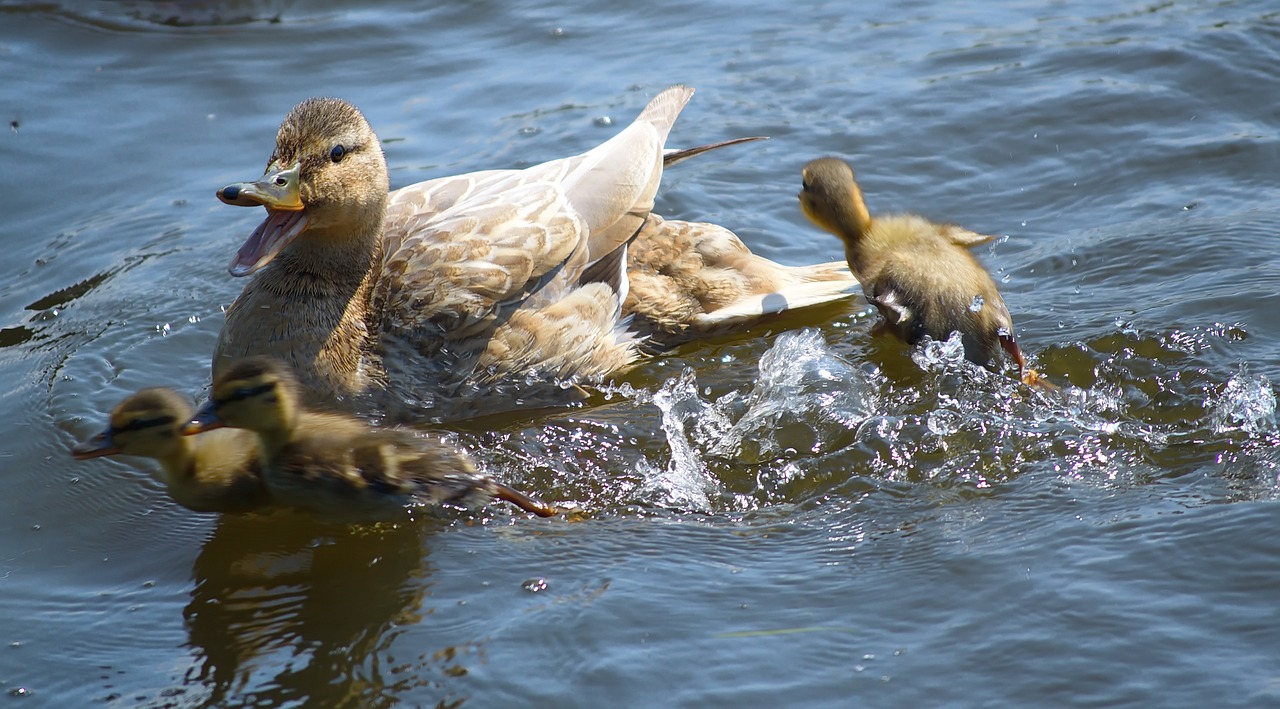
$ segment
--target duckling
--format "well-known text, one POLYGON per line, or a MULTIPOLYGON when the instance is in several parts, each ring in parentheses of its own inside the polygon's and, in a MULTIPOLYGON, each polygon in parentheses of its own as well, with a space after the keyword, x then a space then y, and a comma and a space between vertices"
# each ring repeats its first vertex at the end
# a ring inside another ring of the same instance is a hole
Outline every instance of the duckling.
POLYGON ((872 218, 848 163, 831 157, 814 160, 804 166, 802 191, 798 195, 802 211, 814 224, 842 239, 849 268, 861 283, 865 296, 883 316, 878 330, 890 332, 912 346, 927 336, 940 341, 959 331, 967 360, 997 372, 1002 349, 1018 367, 1024 383, 1032 384, 1042 381, 1036 372, 1028 368, 1014 335, 1012 318, 992 278, 968 249, 989 242, 995 238, 949 224, 936 224, 916 215, 892 215, 872 218))
POLYGON ((109 427, 89 440, 72 447, 73 458, 81 460, 114 455, 129 455, 153 458, 161 464, 161 478, 173 500, 190 509, 203 512, 244 512, 267 506, 271 500, 261 476, 255 439, 249 432, 230 430, 213 432, 206 436, 186 439, 180 430, 191 418, 193 409, 186 399, 171 389, 149 388, 135 393, 117 405, 111 413, 109 427))
POLYGON ((375 428, 352 416, 309 411, 300 406, 301 386, 286 365, 269 357, 251 357, 234 362, 215 381, 209 402, 200 408, 182 430, 188 435, 226 426, 247 429, 257 434, 265 484, 277 500, 330 517, 368 521, 394 519, 413 503, 475 505, 496 498, 513 503, 524 510, 544 517, 554 515, 557 509, 477 472, 469 455, 436 436, 401 428, 375 428))
MULTIPOLYGON (((628 244, 671 237, 671 230, 646 227, 664 166, 702 150, 666 152, 665 137, 694 90, 676 85, 660 93, 626 129, 590 151, 519 170, 488 170, 426 181, 390 192, 387 167, 377 136, 357 108, 339 99, 307 99, 284 118, 266 174, 256 182, 231 184, 217 192, 228 205, 267 207, 267 217, 231 260, 230 273, 253 278, 229 309, 212 358, 215 379, 240 357, 267 354, 280 357, 298 374, 306 406, 338 410, 378 410, 393 420, 449 420, 560 404, 582 393, 578 385, 593 383, 639 359, 643 335, 627 328, 633 312, 665 331, 698 333, 699 320, 723 329, 818 299, 813 288, 802 287, 800 295, 779 294, 757 287, 750 276, 719 314, 633 305, 666 295, 641 283, 632 299, 628 244)), ((847 297, 854 279, 846 274, 844 288, 831 287, 827 301, 847 297)))

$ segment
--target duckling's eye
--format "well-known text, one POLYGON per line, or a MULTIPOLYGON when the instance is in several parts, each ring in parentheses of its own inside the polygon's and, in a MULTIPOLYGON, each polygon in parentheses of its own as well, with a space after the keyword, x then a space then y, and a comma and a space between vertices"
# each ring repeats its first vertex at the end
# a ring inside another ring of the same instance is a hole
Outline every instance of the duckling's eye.
POLYGON ((269 382, 263 384, 238 388, 225 397, 218 398, 214 401, 218 405, 222 405, 247 399, 264 394, 275 388, 275 382, 269 382))
POLYGON ((342 145, 338 144, 331 149, 330 158, 333 163, 340 163, 347 153, 347 149, 342 145))
POLYGON ((125 432, 132 432, 154 427, 161 426, 172 428, 176 421, 175 417, 171 415, 164 415, 156 417, 135 419, 122 426, 111 428, 113 434, 125 432))
POLYGON ((807 192, 811 190, 811 183, 807 178, 802 180, 802 191, 807 192))

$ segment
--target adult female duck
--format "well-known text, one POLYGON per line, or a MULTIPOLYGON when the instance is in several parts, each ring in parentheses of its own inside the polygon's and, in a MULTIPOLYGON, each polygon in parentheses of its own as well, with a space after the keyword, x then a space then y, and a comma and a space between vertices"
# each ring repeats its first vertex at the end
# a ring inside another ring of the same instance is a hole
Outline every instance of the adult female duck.
MULTIPOLYGON (((589 152, 519 170, 493 170, 431 180, 388 193, 388 172, 378 139, 356 107, 336 99, 309 99, 296 106, 283 121, 266 174, 256 182, 230 185, 217 193, 226 204, 267 207, 268 215, 230 263, 233 276, 256 275, 228 311, 212 362, 215 377, 239 357, 266 353, 282 359, 300 375, 307 405, 348 408, 361 399, 394 417, 452 419, 563 402, 576 383, 597 380, 637 359, 639 343, 622 308, 629 291, 627 244, 646 223, 663 170, 665 138, 693 90, 679 85, 660 93, 628 128, 589 152)), ((683 338, 753 323, 766 315, 847 296, 855 281, 847 270, 829 265, 791 270, 769 262, 771 278, 742 279, 741 292, 720 317, 705 311, 665 318, 635 309, 656 330, 677 332, 683 338)), ((666 239, 666 229, 645 238, 666 239)))

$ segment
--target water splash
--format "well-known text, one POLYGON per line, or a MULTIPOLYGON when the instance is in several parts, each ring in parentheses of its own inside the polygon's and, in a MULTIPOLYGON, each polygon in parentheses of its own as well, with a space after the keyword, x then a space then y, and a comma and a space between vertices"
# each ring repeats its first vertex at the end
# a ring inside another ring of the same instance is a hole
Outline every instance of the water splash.
MULTIPOLYGON (((721 488, 718 478, 708 467, 707 456, 753 464, 797 453, 798 449, 819 453, 851 442, 859 425, 870 416, 872 389, 863 374, 832 352, 818 330, 782 333, 773 346, 760 359, 758 376, 750 393, 730 392, 712 401, 700 393, 695 373, 689 368, 651 394, 619 387, 616 392, 660 409, 661 424, 671 455, 666 467, 645 463, 638 466, 645 479, 640 491, 647 497, 667 505, 706 510, 712 508, 711 497, 721 488)), ((800 475, 794 468, 787 475, 800 475)))
POLYGON ((943 341, 927 339, 918 346, 911 349, 912 360, 924 371, 945 371, 961 364, 965 361, 964 354, 964 348, 961 334, 955 330, 947 340, 943 341))
POLYGON ((711 406, 698 395, 696 377, 692 369, 686 368, 678 378, 668 380, 659 391, 647 398, 661 412, 661 425, 671 452, 670 460, 665 468, 660 469, 646 461, 640 465, 640 471, 645 479, 639 492, 664 504, 707 511, 711 509, 709 492, 717 488, 718 484, 692 440, 702 421, 716 419, 711 406))
MULTIPOLYGON (((760 360, 758 377, 752 390, 741 403, 744 409, 735 422, 714 441, 709 452, 718 456, 754 462, 776 457, 789 449, 806 449, 814 453, 829 448, 833 440, 855 429, 873 411, 872 388, 861 372, 832 352, 819 331, 807 329, 782 334, 760 360)), ((723 421, 730 418, 729 409, 737 404, 736 398, 725 397, 716 403, 723 421)))
POLYGON ((1242 364, 1238 372, 1227 381, 1220 394, 1207 398, 1205 405, 1215 432, 1220 434, 1238 430, 1252 436, 1275 432, 1276 397, 1268 378, 1262 375, 1249 375, 1247 365, 1242 364))

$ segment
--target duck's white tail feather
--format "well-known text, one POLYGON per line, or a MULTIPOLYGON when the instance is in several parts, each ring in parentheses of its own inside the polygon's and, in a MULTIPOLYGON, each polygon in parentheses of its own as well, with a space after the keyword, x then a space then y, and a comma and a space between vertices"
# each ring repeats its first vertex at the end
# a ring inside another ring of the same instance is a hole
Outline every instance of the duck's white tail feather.
MULTIPOLYGON (((696 317, 697 324, 709 330, 728 329, 741 325, 750 325, 766 316, 844 300, 860 292, 857 283, 849 280, 828 280, 798 283, 769 293, 749 295, 730 305, 711 312, 700 314, 696 317)), ((847 268, 841 261, 810 268, 847 268)))

